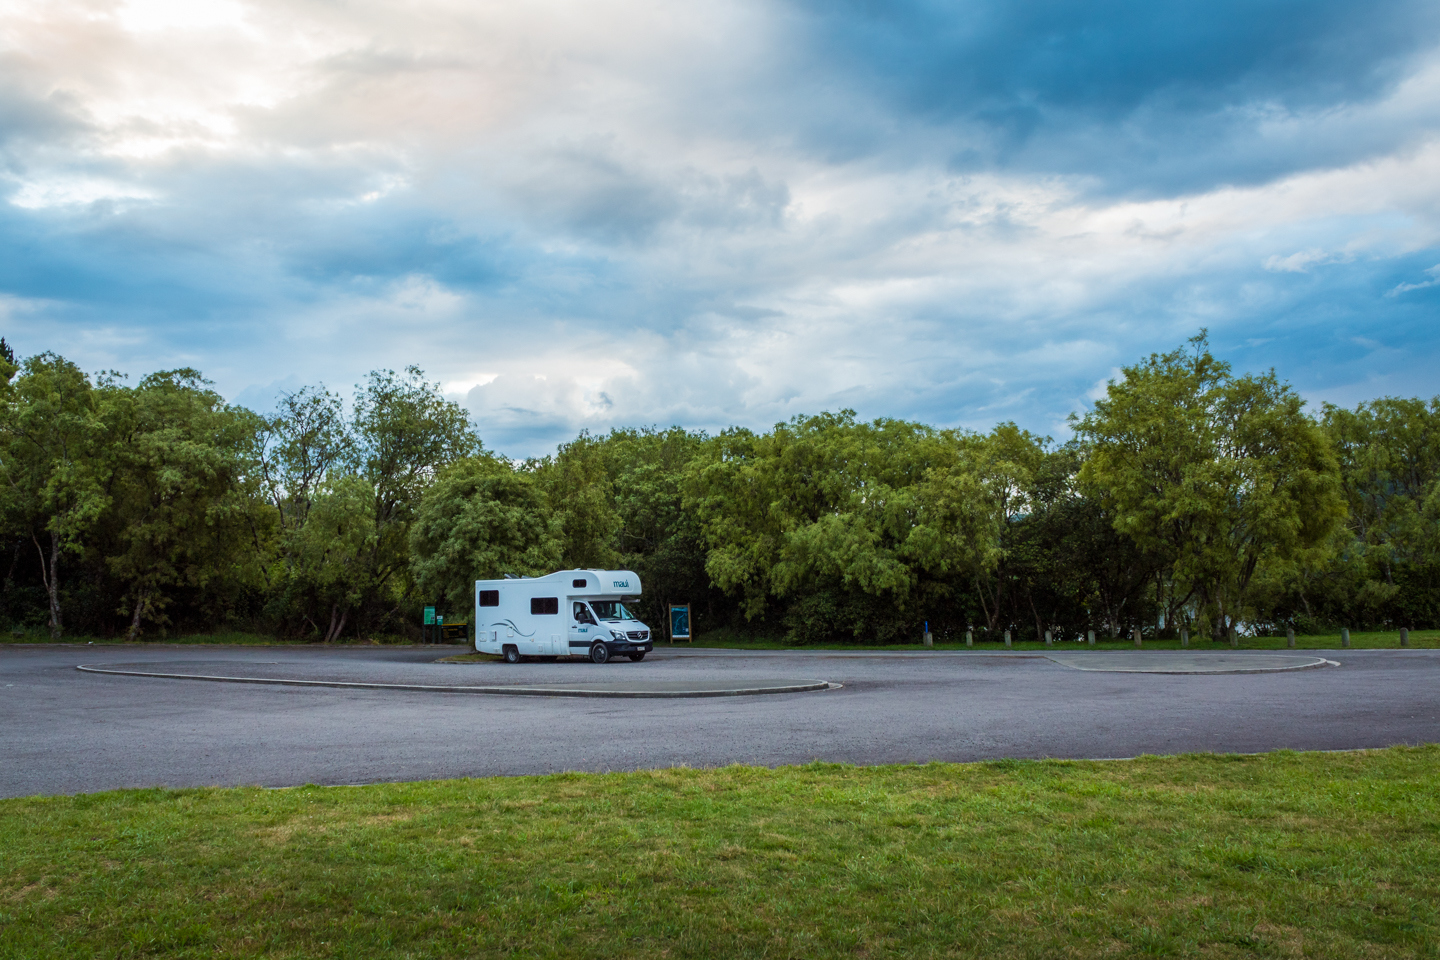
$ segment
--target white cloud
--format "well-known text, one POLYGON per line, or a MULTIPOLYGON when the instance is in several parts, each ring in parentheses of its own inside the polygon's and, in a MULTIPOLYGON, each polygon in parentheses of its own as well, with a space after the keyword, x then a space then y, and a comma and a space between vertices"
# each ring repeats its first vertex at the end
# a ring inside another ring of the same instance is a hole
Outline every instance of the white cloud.
POLYGON ((1354 257, 1344 253, 1334 253, 1312 248, 1284 256, 1277 254, 1271 255, 1264 260, 1263 265, 1266 270, 1277 272, 1305 273, 1314 265, 1349 262, 1354 257))
POLYGON ((150 32, 172 30, 188 31, 243 27, 245 23, 244 10, 241 4, 230 0, 127 0, 118 9, 117 20, 125 29, 138 32, 150 32))
POLYGON ((36 210, 48 208, 91 204, 100 201, 146 201, 155 199, 155 192, 136 185, 89 177, 61 177, 47 180, 21 182, 9 196, 9 202, 16 207, 36 210))
POLYGON ((1406 292, 1440 285, 1440 265, 1435 265, 1424 272, 1433 278, 1431 280, 1413 283, 1401 283, 1387 292, 1387 296, 1393 297, 1406 292))
MULTIPOLYGON (((104 361, 145 369, 190 356, 233 393, 277 382, 353 383, 369 368, 419 363, 520 453, 582 428, 634 423, 757 424, 836 405, 978 426, 999 416, 1049 423, 1103 394, 1103 372, 1209 325, 1269 350, 1293 342, 1244 318, 1282 315, 1292 285, 1440 245, 1440 142, 1435 139, 1440 68, 1432 57, 1385 97, 1317 112, 1258 111, 1255 135, 1274 147, 1406 129, 1403 147, 1359 161, 1168 196, 1103 194, 1090 174, 1040 174, 1020 169, 956 172, 973 130, 885 112, 880 101, 798 75, 788 12, 761 1, 678 6, 643 0, 379 3, 56 0, 8 5, 0 41, 40 103, 72 125, 9 147, 13 206, 57 216, 105 199, 131 214, 125 222, 189 292, 201 260, 216 278, 212 302, 137 336, 135 350, 105 347, 104 361), (864 149, 810 139, 798 127, 838 115, 870 137, 864 149)), ((83 344, 82 323, 56 311, 48 322, 58 344, 83 344)), ((1430 286, 1440 279, 1394 285, 1392 295, 1430 286)))

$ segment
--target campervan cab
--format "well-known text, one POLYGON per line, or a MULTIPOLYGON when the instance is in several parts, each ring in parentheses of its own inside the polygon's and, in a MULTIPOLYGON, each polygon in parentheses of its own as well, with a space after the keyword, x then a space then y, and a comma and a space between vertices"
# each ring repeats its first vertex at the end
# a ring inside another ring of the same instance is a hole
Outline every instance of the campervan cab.
POLYGON ((617 655, 639 662, 654 647, 650 629, 627 608, 625 601, 641 595, 640 578, 633 571, 567 570, 541 577, 475 581, 475 651, 496 654, 513 664, 527 657, 585 656, 596 663, 604 663, 617 655))

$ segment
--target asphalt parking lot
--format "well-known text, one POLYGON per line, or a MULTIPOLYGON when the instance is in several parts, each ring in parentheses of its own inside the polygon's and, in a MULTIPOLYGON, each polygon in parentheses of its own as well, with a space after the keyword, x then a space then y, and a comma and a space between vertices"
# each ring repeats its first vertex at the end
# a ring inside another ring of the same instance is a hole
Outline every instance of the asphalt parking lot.
POLYGON ((980 653, 750 652, 659 649, 642 663, 436 664, 446 648, 347 648, 15 645, 0 650, 0 797, 150 786, 342 784, 435 778, 747 763, 777 765, 821 760, 867 764, 1029 757, 1105 758, 1194 751, 1254 752, 1278 749, 1347 749, 1440 741, 1440 651, 1348 651, 1327 654, 1341 665, 1277 673, 1191 675, 1097 672, 1026 654, 980 653), (172 672, 446 685, 526 685, 653 680, 658 683, 819 679, 842 685, 821 691, 697 699, 579 699, 407 690, 266 685, 84 673, 80 664, 137 665, 172 672))

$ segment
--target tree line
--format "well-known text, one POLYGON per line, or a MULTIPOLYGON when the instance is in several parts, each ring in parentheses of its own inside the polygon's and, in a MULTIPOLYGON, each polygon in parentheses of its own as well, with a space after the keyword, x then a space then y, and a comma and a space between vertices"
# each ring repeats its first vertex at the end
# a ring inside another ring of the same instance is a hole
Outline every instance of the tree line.
POLYGON ((90 375, 54 352, 18 359, 0 339, 0 526, 5 549, 0 615, 12 629, 137 638, 231 627, 319 641, 417 637, 420 606, 438 601, 451 620, 468 620, 474 580, 582 567, 635 569, 645 584, 641 616, 660 624, 665 603, 688 602, 699 630, 731 628, 802 642, 912 642, 926 623, 938 637, 1058 636, 1190 633, 1220 639, 1234 629, 1319 631, 1338 626, 1433 626, 1440 622, 1440 400, 1382 398, 1347 410, 1326 404, 1314 415, 1276 374, 1239 375, 1212 354, 1203 332, 1182 347, 1129 366, 1088 413, 1071 416, 1073 438, 1060 444, 1005 422, 987 433, 888 419, 860 422, 852 410, 797 417, 767 430, 615 429, 603 436, 584 433, 546 457, 513 460, 486 448, 472 419, 414 367, 372 372, 347 403, 321 385, 282 395, 272 415, 228 403, 192 368, 157 372, 132 384, 115 371, 90 375))

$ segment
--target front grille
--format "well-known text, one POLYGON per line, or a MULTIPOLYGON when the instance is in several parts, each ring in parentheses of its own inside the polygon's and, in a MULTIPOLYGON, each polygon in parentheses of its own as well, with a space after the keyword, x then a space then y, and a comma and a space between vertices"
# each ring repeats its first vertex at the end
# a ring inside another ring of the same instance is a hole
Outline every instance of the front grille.
POLYGON ((649 631, 643 630, 637 631, 629 631, 627 635, 630 640, 635 641, 642 641, 648 639, 649 635, 649 631))

